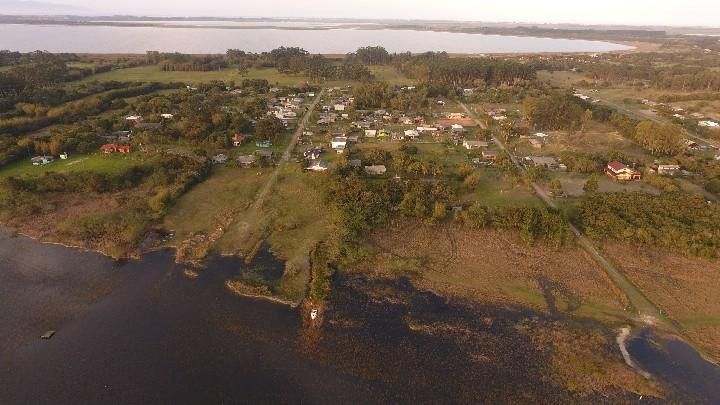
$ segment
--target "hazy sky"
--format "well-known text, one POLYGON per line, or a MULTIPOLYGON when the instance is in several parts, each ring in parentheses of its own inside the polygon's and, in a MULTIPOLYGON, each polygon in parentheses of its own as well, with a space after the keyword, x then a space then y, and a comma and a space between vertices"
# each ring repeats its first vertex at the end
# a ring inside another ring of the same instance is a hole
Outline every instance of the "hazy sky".
MULTIPOLYGON (((594 1, 572 0, 506 0, 502 1, 468 0, 271 0, 265 1, 249 0, 76 0, 40 0, 35 2, 62 4, 84 10, 82 14, 128 14, 132 15, 213 16, 316 17, 369 18, 440 19, 485 21, 608 24, 702 25, 707 26, 720 26, 720 0, 598 0, 594 1)), ((18 4, 29 0, 0 0, 0 15, 3 11, 3 2, 18 4)))

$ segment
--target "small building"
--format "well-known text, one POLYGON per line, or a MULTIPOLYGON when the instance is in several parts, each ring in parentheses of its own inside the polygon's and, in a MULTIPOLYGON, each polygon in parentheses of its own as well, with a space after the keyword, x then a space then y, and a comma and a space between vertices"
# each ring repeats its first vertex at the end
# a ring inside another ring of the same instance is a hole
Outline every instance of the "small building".
POLYGON ((464 132, 464 128, 462 125, 458 124, 453 124, 451 127, 451 132, 456 133, 462 133, 464 132))
MULTIPOLYGON (((339 136, 341 137, 333 137, 331 141, 331 148, 340 151, 338 150, 343 150, 346 148, 347 144, 347 137, 345 137, 339 136)), ((338 152, 341 153, 343 152, 338 152)))
POLYGON ((117 153, 121 153, 125 154, 130 152, 131 151, 130 146, 126 145, 114 144, 105 144, 100 147, 100 152, 106 154, 117 153))
POLYGON ((698 122, 698 125, 702 127, 712 128, 716 128, 720 127, 720 124, 716 122, 708 120, 704 120, 706 121, 702 121, 698 122))
POLYGON ((335 104, 333 107, 334 111, 339 111, 337 112, 344 111, 345 111, 346 106, 343 104, 335 104))
POLYGON ((125 118, 127 122, 128 121, 134 123, 138 123, 143 121, 143 117, 139 115, 131 115, 125 118))
POLYGON ((364 169, 367 174, 372 175, 382 175, 386 174, 387 170, 385 165, 372 165, 370 166, 364 166, 364 169))
POLYGON ((378 131, 373 129, 368 129, 364 131, 365 137, 369 137, 373 138, 377 136, 378 131))
POLYGON ((413 129, 409 129, 404 131, 404 136, 407 138, 413 139, 413 140, 419 137, 420 135, 418 131, 413 129))
POLYGON ((482 141, 464 140, 463 143, 463 147, 464 147, 469 150, 475 149, 486 148, 488 147, 488 142, 482 141))
POLYGON ((256 162, 256 157, 253 155, 242 155, 238 157, 238 161, 241 167, 245 168, 249 168, 253 166, 256 162))
POLYGON ((53 162, 54 158, 51 156, 36 156, 31 159, 32 164, 35 166, 40 166, 48 164, 53 162))
POLYGON ((272 142, 269 140, 257 140, 255 144, 256 147, 264 148, 268 148, 272 147, 272 142))
POLYGON ((666 175, 673 176, 679 172, 680 170, 680 166, 678 165, 658 165, 657 169, 657 173, 660 175, 666 175))
POLYGON ((67 152, 63 152, 63 153, 59 155, 60 159, 63 160, 67 160, 69 158, 69 154, 67 152))
POLYGON ((163 119, 167 119, 170 120, 174 118, 174 114, 164 113, 160 115, 163 119))
POLYGON ((465 113, 456 112, 452 112, 447 114, 447 118, 451 120, 458 120, 467 118, 465 113))
POLYGON ((237 147, 241 145, 245 142, 246 138, 244 135, 236 134, 234 136, 233 134, 232 140, 233 146, 237 147))
POLYGON ((607 175, 617 181, 637 180, 641 179, 641 173, 618 161, 610 161, 607 165, 604 171, 607 175))
POLYGON ((534 166, 539 167, 554 169, 559 168, 558 162, 554 157, 532 156, 528 158, 533 164, 534 166))
POLYGON ((496 151, 486 150, 486 151, 482 151, 482 157, 487 160, 496 161, 498 156, 496 151))
POLYGON ((320 145, 319 147, 314 147, 307 150, 303 152, 303 155, 305 159, 314 160, 318 160, 323 151, 323 149, 320 145))

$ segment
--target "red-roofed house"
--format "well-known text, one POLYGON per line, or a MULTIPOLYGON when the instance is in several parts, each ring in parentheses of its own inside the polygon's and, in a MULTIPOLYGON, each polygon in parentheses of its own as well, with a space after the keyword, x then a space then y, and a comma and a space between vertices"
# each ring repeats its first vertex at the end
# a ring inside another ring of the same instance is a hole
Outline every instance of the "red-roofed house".
POLYGON ((641 180, 641 173, 633 169, 618 161, 610 161, 605 169, 605 173, 616 181, 641 180))
POLYGON ((130 146, 125 145, 113 144, 105 144, 100 147, 100 151, 103 153, 107 154, 114 153, 130 153, 131 149, 130 150, 130 146))

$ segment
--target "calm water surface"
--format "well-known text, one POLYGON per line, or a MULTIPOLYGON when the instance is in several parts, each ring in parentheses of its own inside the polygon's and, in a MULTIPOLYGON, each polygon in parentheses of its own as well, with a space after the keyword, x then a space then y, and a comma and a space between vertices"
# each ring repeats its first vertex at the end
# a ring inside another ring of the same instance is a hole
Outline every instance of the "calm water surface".
POLYGON ((267 51, 282 46, 295 46, 302 47, 313 53, 343 54, 364 46, 381 45, 391 52, 405 52, 446 51, 452 53, 522 53, 545 52, 600 52, 631 49, 622 45, 597 41, 454 33, 405 30, 376 30, 354 29, 305 30, 260 29, 181 28, 137 27, 37 25, 3 24, 0 28, 0 49, 10 49, 24 52, 38 50, 55 52, 94 53, 143 53, 148 50, 190 53, 224 53, 227 49, 235 48, 253 52, 267 51))

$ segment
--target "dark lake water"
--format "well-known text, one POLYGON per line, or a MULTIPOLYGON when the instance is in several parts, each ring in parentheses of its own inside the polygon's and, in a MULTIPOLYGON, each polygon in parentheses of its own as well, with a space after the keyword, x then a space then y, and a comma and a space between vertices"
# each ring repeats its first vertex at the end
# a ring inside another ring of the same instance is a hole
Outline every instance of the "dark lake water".
MULTIPOLYGON (((601 396, 576 397, 551 380, 547 350, 534 344, 528 334, 518 332, 518 325, 531 321, 553 323, 558 320, 525 308, 481 306, 449 301, 430 292, 417 290, 408 280, 369 280, 359 275, 336 275, 322 328, 307 327, 299 311, 280 305, 237 297, 226 289, 223 283, 248 267, 237 258, 211 257, 197 280, 186 277, 169 249, 147 254, 140 260, 116 262, 97 254, 0 235, 0 404, 286 403, 540 403, 623 402, 638 399, 633 394, 618 392, 609 398, 601 396), (422 325, 446 325, 441 333, 424 331, 422 325), (50 328, 58 331, 51 340, 42 340, 38 337, 50 328)), ((271 256, 262 253, 258 258, 265 267, 278 264, 271 256)), ((695 386, 684 384, 681 399, 693 398, 695 386)))
POLYGON ((350 29, 346 28, 290 30, 272 28, 256 29, 186 28, 41 25, 0 24, 0 48, 26 52, 37 50, 56 52, 95 53, 143 53, 148 50, 190 53, 224 53, 227 49, 236 48, 254 52, 268 51, 281 46, 295 46, 302 47, 313 53, 334 54, 344 54, 365 46, 382 45, 391 52, 405 52, 446 51, 452 53, 524 53, 547 52, 601 52, 630 49, 623 45, 597 41, 489 35, 404 30, 350 29))

